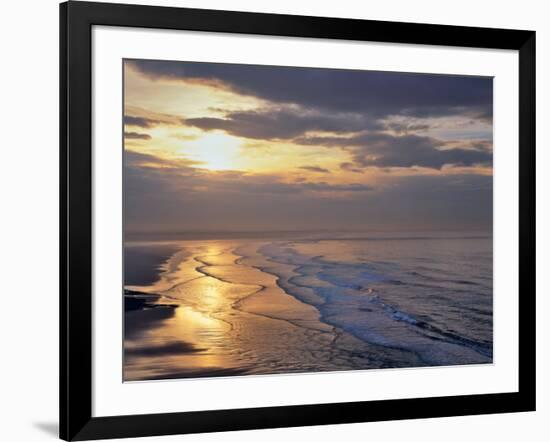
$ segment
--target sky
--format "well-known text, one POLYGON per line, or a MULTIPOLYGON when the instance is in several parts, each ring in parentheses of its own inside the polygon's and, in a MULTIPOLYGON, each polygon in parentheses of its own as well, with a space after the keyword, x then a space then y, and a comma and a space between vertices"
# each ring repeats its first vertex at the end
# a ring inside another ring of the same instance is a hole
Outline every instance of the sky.
POLYGON ((125 232, 169 235, 190 232, 333 231, 369 231, 490 230, 492 225, 492 124, 493 78, 389 72, 147 60, 124 60, 125 232))

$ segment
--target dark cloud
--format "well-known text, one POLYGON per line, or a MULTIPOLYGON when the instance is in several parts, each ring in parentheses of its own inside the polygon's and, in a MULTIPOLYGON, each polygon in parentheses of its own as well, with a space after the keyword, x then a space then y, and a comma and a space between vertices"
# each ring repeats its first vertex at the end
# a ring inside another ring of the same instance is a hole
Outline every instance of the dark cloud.
POLYGON ((174 159, 164 159, 151 154, 147 154, 125 149, 124 154, 124 163, 126 168, 161 168, 164 170, 168 170, 181 171, 182 173, 195 171, 196 169, 191 166, 200 165, 200 162, 194 161, 186 158, 174 159))
POLYGON ((160 158, 150 154, 141 153, 126 149, 124 152, 124 162, 126 167, 139 167, 145 164, 153 164, 162 165, 166 164, 166 161, 160 158))
POLYGON ((491 163, 493 155, 489 152, 471 149, 444 149, 444 143, 433 138, 414 135, 407 135, 395 137, 387 134, 377 133, 379 134, 367 134, 360 137, 363 144, 359 147, 351 149, 355 164, 365 167, 373 166, 378 167, 423 167, 439 169, 446 165, 463 166, 471 166, 481 164, 487 165, 491 163))
POLYGON ((407 134, 413 132, 424 131, 430 129, 430 125, 426 124, 415 123, 407 122, 390 122, 386 124, 386 128, 389 129, 398 134, 407 134))
POLYGON ((446 165, 463 166, 490 165, 492 161, 492 153, 485 148, 481 149, 475 149, 479 144, 473 143, 472 148, 446 148, 447 142, 424 136, 412 135, 396 136, 381 132, 369 132, 346 138, 340 137, 307 137, 293 140, 299 144, 318 145, 344 148, 351 153, 353 160, 353 165, 346 164, 345 168, 360 167, 422 167, 440 169, 446 165))
POLYGON ((441 75, 370 71, 229 64, 142 60, 133 60, 126 62, 139 72, 153 79, 186 80, 221 85, 238 93, 257 97, 277 103, 293 103, 308 109, 314 109, 361 114, 379 118, 391 115, 404 115, 418 117, 437 117, 462 114, 486 120, 492 115, 492 78, 485 77, 441 75))
POLYGON ((312 172, 323 173, 330 173, 330 171, 328 169, 317 166, 301 166, 300 169, 305 170, 312 172))
POLYGON ((437 140, 426 136, 419 136, 418 132, 430 129, 429 125, 414 119, 458 115, 471 119, 489 120, 492 116, 492 78, 327 69, 139 60, 128 62, 136 69, 148 77, 201 82, 228 88, 242 94, 252 95, 271 101, 272 105, 261 110, 229 112, 222 118, 205 117, 184 119, 183 123, 206 131, 221 130, 231 135, 258 140, 289 140, 298 145, 333 146, 346 149, 353 159, 341 169, 355 172, 364 167, 423 167, 439 169, 446 165, 464 166, 489 165, 492 160, 488 140, 478 140, 478 144, 437 140), (384 120, 391 115, 406 116, 409 121, 395 122, 384 120), (312 135, 316 132, 327 132, 335 134, 331 136, 312 135), (385 129, 392 133, 381 132, 385 129))
POLYGON ((358 173, 362 173, 365 172, 361 169, 353 165, 355 164, 348 162, 344 162, 339 165, 342 170, 350 172, 358 173))
POLYGON ((150 140, 151 138, 151 136, 149 134, 133 132, 124 132, 124 135, 125 139, 142 140, 150 140))
POLYGON ((293 143, 300 145, 316 146, 337 147, 355 146, 362 143, 358 142, 363 134, 362 133, 359 137, 355 136, 347 136, 349 137, 341 136, 303 136, 293 139, 293 143))
POLYGON ((124 124, 126 125, 139 127, 144 128, 149 128, 163 123, 159 120, 142 117, 133 116, 125 115, 124 118, 124 124))
POLYGON ((232 135, 246 138, 267 140, 282 139, 291 139, 311 131, 342 132, 354 132, 380 128, 382 126, 377 122, 356 114, 344 114, 332 115, 316 113, 306 113, 297 110, 283 109, 269 109, 260 111, 234 112, 230 113, 224 118, 213 118, 209 117, 188 119, 181 121, 185 124, 205 130, 222 130, 232 135))

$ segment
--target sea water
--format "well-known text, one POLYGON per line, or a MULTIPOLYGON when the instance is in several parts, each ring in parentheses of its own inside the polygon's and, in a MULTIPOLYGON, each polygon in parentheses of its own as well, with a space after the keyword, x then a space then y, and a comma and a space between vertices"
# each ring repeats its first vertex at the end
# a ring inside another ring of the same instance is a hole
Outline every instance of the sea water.
POLYGON ((349 238, 325 238, 272 242, 261 247, 259 251, 275 265, 266 271, 276 272, 276 263, 295 266, 295 276, 279 279, 285 291, 305 302, 315 305, 321 313, 321 320, 344 330, 362 340, 383 346, 411 351, 428 365, 458 364, 472 362, 490 362, 492 358, 492 319, 493 307, 492 284, 492 237, 486 234, 390 234, 366 235, 349 238))

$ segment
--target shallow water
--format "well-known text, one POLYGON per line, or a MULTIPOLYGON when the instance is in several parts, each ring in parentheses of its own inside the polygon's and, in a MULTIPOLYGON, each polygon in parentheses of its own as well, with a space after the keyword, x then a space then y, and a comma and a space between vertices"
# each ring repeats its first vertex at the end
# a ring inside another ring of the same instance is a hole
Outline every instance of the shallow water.
MULTIPOLYGON (((130 289, 161 294, 163 298, 180 306, 165 312, 155 309, 126 313, 125 380, 132 380, 241 374, 255 374, 488 363, 492 361, 492 238, 483 234, 418 234, 412 235, 358 235, 348 238, 320 235, 306 238, 180 241, 176 243, 176 251, 164 263, 158 279, 154 283, 140 286, 127 284, 130 289)), ((141 250, 146 255, 152 244, 140 244, 141 250)))

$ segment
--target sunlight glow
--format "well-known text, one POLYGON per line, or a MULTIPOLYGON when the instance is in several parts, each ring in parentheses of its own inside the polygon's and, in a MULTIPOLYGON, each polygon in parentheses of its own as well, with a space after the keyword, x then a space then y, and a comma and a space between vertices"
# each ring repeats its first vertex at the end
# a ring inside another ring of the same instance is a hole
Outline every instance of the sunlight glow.
POLYGON ((201 163, 198 167, 210 170, 234 170, 238 169, 239 163, 239 156, 240 144, 239 140, 221 133, 207 133, 197 140, 193 142, 191 148, 186 148, 186 152, 190 158, 201 163))

